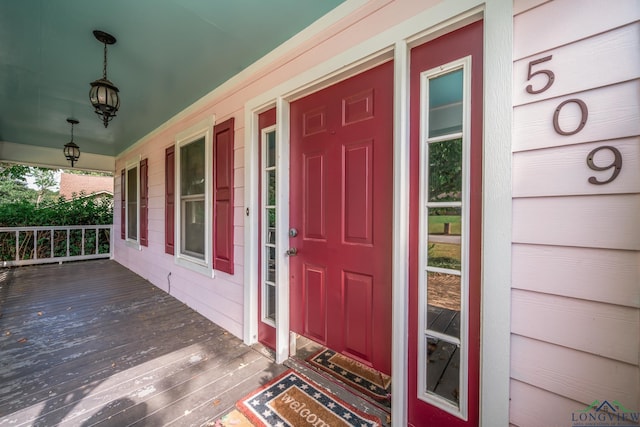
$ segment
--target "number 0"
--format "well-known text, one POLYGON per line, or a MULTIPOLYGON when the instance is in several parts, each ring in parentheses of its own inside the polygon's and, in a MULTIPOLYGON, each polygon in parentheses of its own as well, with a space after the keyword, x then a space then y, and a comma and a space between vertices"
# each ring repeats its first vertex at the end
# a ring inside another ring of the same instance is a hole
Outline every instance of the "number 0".
POLYGON ((584 127, 587 121, 588 117, 588 110, 587 106, 585 102, 579 99, 568 99, 561 103, 556 109, 554 113, 553 120, 553 125, 555 130, 558 134, 566 136, 573 135, 581 131, 584 127), (559 122, 559 115, 562 108, 569 103, 576 103, 580 107, 581 113, 581 118, 580 123, 577 128, 571 131, 565 131, 560 127, 559 122))

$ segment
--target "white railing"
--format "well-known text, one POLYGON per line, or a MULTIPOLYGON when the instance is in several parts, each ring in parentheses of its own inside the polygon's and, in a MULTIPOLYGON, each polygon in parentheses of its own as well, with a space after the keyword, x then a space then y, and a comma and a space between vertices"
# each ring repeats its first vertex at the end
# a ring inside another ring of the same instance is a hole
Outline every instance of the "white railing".
POLYGON ((84 260, 103 258, 110 258, 112 254, 112 225, 78 225, 76 226, 43 226, 21 227, 0 227, 1 257, 0 264, 4 267, 84 260))

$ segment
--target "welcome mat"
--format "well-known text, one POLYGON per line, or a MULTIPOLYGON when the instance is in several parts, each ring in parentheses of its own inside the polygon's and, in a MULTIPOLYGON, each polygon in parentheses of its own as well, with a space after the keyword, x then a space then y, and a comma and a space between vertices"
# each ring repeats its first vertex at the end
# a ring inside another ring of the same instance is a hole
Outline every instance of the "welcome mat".
POLYGON ((308 362, 344 382, 363 393, 380 401, 385 401, 389 400, 391 377, 373 369, 361 363, 328 349, 325 349, 308 358, 308 362))
POLYGON ((370 427, 381 425, 380 419, 358 410, 305 377, 293 371, 289 370, 258 390, 253 392, 236 403, 236 407, 257 426, 295 427, 304 426, 324 427, 345 426, 370 427))

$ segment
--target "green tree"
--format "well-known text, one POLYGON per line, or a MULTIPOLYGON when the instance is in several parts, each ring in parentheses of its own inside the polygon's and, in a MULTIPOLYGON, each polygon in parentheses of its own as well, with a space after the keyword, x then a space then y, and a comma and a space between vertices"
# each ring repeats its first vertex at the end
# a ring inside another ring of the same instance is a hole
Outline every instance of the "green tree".
POLYGON ((43 199, 47 191, 56 186, 57 183, 54 170, 50 169, 40 168, 31 168, 30 174, 34 179, 34 183, 37 188, 37 195, 36 206, 39 206, 43 199))
POLYGON ((25 165, 14 164, 2 162, 0 165, 0 178, 21 181, 25 181, 27 176, 30 172, 30 167, 25 165))
POLYGON ((30 170, 27 166, 19 165, 12 165, 4 163, 0 163, 0 206, 25 201, 29 203, 35 203, 37 196, 37 192, 29 188, 26 181, 26 176, 30 170))
POLYGON ((429 144, 429 199, 432 201, 446 201, 459 200, 461 195, 462 187, 462 139, 443 141, 429 144))

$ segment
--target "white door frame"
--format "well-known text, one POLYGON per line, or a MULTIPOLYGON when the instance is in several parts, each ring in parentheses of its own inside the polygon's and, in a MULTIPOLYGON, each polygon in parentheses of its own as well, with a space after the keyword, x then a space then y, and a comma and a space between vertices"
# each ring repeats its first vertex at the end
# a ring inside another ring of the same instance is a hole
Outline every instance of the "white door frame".
POLYGON ((245 255, 244 340, 248 345, 257 342, 258 316, 258 279, 259 155, 258 113, 277 106, 277 205, 284 208, 278 210, 276 222, 277 278, 279 285, 276 306, 276 362, 281 363, 289 357, 289 315, 288 260, 284 253, 287 249, 289 224, 289 182, 289 104, 294 100, 390 59, 394 59, 394 191, 393 234, 392 425, 407 425, 407 363, 408 308, 409 152, 409 54, 410 48, 482 17, 484 21, 483 180, 483 234, 480 393, 480 425, 507 425, 509 417, 511 236, 511 164, 512 82, 511 78, 513 25, 512 0, 457 0, 450 2, 442 2, 396 26, 269 90, 245 104, 245 226, 245 255))

